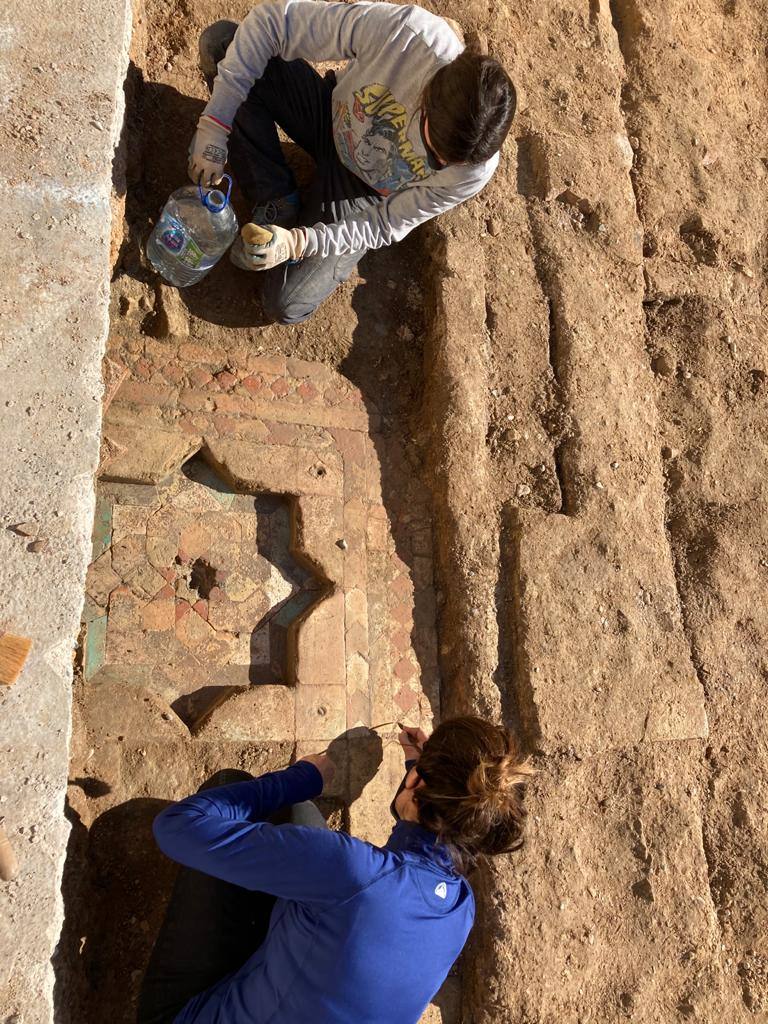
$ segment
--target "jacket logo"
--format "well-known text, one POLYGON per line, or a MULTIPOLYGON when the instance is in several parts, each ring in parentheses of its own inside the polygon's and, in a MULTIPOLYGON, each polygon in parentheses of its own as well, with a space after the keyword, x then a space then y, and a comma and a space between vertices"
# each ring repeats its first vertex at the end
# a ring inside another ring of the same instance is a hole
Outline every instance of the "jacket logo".
POLYGON ((445 882, 440 882, 435 888, 434 892, 440 899, 445 899, 447 895, 447 886, 445 882))

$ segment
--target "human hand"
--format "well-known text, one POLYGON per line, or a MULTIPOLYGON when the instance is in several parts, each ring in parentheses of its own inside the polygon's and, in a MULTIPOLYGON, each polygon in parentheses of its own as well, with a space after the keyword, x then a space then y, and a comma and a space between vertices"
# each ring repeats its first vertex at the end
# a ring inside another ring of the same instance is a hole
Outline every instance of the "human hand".
POLYGON ((227 159, 229 130, 206 115, 202 115, 198 123, 198 128, 192 139, 189 150, 188 173, 193 182, 206 186, 217 184, 222 178, 227 159))
POLYGON ((322 752, 304 756, 299 760, 311 763, 317 768, 321 775, 323 780, 323 788, 329 785, 335 774, 336 766, 327 753, 322 752))
POLYGON ((420 728, 406 726, 398 722, 401 729, 398 739, 403 749, 406 761, 411 760, 416 760, 420 757, 424 744, 428 738, 427 734, 420 728))
POLYGON ((306 247, 306 236, 300 228, 286 229, 276 225, 259 225, 248 222, 241 231, 242 251, 239 255, 238 264, 253 270, 270 269, 288 260, 297 260, 301 258, 306 247))

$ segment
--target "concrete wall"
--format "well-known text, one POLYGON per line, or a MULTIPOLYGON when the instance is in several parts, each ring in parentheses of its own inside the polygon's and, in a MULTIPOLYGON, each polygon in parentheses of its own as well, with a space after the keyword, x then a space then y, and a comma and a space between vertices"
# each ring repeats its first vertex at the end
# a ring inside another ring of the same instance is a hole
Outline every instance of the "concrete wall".
POLYGON ((102 389, 100 368, 108 327, 109 249, 113 158, 123 116, 123 88, 130 31, 130 7, 126 0, 7 2, 0 13, 0 152, 0 411, 3 427, 0 467, 0 628, 32 637, 34 650, 19 682, 0 696, 0 813, 22 864, 17 880, 0 884, 0 1020, 28 1024, 53 1017, 53 973, 50 962, 61 926, 60 880, 68 833, 64 810, 70 724, 72 665, 90 548, 93 507, 93 477, 98 457, 102 389), (21 522, 34 524, 33 535, 24 537, 8 528, 21 522))

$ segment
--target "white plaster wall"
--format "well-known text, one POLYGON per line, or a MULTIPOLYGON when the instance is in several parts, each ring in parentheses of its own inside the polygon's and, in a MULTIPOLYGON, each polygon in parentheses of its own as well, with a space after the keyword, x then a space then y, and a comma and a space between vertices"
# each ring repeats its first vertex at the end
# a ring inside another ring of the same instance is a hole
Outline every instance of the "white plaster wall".
POLYGON ((100 368, 108 327, 110 204, 114 150, 123 120, 123 89, 130 32, 129 0, 6 0, 0 7, 0 490, 0 628, 30 636, 35 643, 31 657, 17 685, 0 693, 0 811, 22 866, 16 882, 0 883, 0 1019, 6 1024, 36 1024, 54 1019, 51 959, 62 921, 60 884, 68 832, 63 813, 67 771, 73 657, 89 553, 93 510, 93 477, 98 457, 102 391, 100 368), (49 548, 40 554, 27 551, 29 541, 6 529, 19 521, 35 521, 49 548))

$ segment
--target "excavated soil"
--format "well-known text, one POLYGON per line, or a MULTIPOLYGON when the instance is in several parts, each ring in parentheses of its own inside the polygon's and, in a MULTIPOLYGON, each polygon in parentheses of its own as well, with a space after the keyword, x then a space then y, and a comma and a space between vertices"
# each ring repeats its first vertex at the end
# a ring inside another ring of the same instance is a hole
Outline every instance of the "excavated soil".
MULTIPOLYGON (((392 249, 367 255, 356 274, 307 324, 292 328, 264 325, 254 283, 224 262, 172 308, 193 344, 322 362, 347 377, 381 418, 380 453, 388 475, 384 505, 415 475, 432 487, 441 712, 476 711, 506 718, 538 756, 540 774, 530 793, 530 838, 525 850, 476 878, 481 914, 463 961, 461 1006, 446 999, 437 1019, 468 1024, 575 1024, 768 1021, 768 726, 764 708, 767 574, 768 368, 765 339, 767 6, 735 0, 603 0, 451 4, 440 1, 431 9, 457 19, 507 65, 519 88, 519 112, 497 176, 477 200, 392 249)), ((223 10, 206 0, 155 0, 136 12, 125 141, 125 231, 116 257, 111 354, 134 368, 168 332, 169 301, 141 255, 143 241, 166 196, 184 181, 187 145, 206 93, 196 65, 196 36, 212 19, 243 16, 246 2, 223 10)), ((112 917, 138 918, 145 937, 155 929, 170 870, 149 847, 147 828, 156 804, 144 796, 86 838, 96 793, 73 786, 73 842, 68 863, 68 931, 62 959, 62 991, 80 991, 80 1020, 119 1016, 120 993, 135 992, 139 959, 102 915, 98 926, 111 937, 72 982, 86 904, 108 899, 112 917), (118 865, 120 841, 135 821, 145 839, 118 865)), ((199 780, 209 765, 200 762, 183 775, 199 780)), ((151 794, 151 766, 143 766, 142 785, 151 794)), ((270 755, 275 764, 291 753, 277 746, 270 755)))

